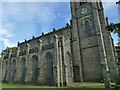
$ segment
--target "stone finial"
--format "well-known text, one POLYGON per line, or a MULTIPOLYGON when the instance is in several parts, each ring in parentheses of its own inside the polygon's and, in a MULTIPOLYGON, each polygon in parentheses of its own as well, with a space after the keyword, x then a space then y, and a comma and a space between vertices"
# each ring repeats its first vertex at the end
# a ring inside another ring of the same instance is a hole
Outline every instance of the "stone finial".
POLYGON ((108 19, 108 17, 105 17, 107 25, 109 24, 108 19))
POLYGON ((20 44, 20 42, 18 42, 18 47, 20 44))
POLYGON ((27 41, 25 38, 25 43, 27 41))
POLYGON ((34 35, 32 38, 33 39, 35 39, 34 35))
POLYGON ((53 28, 53 32, 54 31, 57 29, 53 28))
POLYGON ((66 26, 69 26, 69 23, 67 23, 66 26))
POLYGON ((72 20, 70 20, 70 25, 72 25, 72 20))
POLYGON ((43 31, 42 34, 43 35, 44 35, 43 31))
POLYGON ((105 18, 108 20, 108 19, 107 15, 105 18))

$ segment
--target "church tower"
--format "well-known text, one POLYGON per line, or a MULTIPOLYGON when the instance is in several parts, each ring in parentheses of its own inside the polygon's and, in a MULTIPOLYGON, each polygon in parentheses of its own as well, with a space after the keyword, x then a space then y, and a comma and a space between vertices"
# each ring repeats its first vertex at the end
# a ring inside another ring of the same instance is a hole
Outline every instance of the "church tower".
POLYGON ((107 24, 104 14, 102 3, 101 1, 97 2, 86 2, 86 0, 79 0, 83 2, 73 2, 73 0, 72 0, 71 5, 72 24, 71 33, 71 47, 73 63, 73 67, 74 79, 75 82, 86 81, 99 81, 103 79, 103 69, 102 64, 104 61, 106 71, 110 71, 113 72, 116 70, 111 70, 116 67, 115 66, 114 60, 115 60, 114 56, 113 45, 110 33, 105 30, 105 28, 107 24))

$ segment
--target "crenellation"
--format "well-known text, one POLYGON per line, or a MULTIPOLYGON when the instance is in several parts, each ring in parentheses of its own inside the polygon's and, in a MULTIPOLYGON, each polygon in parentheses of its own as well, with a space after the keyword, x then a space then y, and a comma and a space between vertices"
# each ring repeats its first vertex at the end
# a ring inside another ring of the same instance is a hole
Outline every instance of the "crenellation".
POLYGON ((22 43, 19 42, 18 46, 23 44, 31 42, 31 41, 39 39, 45 37, 49 35, 51 35, 55 33, 57 33, 61 31, 65 32, 63 31, 69 29, 70 29, 71 25, 67 24, 66 25, 66 26, 62 28, 55 30, 57 29, 53 28, 53 31, 45 34, 42 32, 42 35, 37 37, 34 37, 33 35, 32 39, 28 40, 25 39, 25 42, 20 42, 22 43))

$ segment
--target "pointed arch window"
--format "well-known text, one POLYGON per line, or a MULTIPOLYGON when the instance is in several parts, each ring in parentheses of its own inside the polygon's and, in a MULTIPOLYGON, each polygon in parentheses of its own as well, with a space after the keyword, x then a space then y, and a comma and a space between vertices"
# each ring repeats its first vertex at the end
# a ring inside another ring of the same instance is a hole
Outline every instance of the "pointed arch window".
POLYGON ((53 85, 53 80, 54 82, 53 77, 53 54, 52 56, 51 52, 47 52, 45 56, 46 61, 46 65, 45 69, 46 67, 45 74, 46 72, 45 77, 47 84, 52 85, 53 85))
POLYGON ((16 61, 17 60, 13 59, 11 61, 11 81, 14 82, 15 81, 16 71, 16 61))
POLYGON ((33 84, 37 84, 38 82, 38 73, 39 75, 38 70, 38 62, 39 64, 38 60, 38 56, 34 55, 32 57, 32 82, 33 84))
POLYGON ((85 23, 85 30, 89 31, 88 30, 90 29, 90 25, 88 20, 86 20, 85 23))
POLYGON ((82 21, 84 35, 82 36, 87 37, 88 37, 92 35, 93 34, 93 30, 91 29, 93 29, 92 22, 89 18, 87 18, 83 20, 83 23, 82 21))
POLYGON ((91 21, 88 19, 87 19, 83 21, 84 29, 87 31, 91 31, 91 21))
POLYGON ((25 83, 26 73, 26 59, 23 57, 22 56, 20 63, 20 69, 21 75, 20 79, 21 83, 25 83))

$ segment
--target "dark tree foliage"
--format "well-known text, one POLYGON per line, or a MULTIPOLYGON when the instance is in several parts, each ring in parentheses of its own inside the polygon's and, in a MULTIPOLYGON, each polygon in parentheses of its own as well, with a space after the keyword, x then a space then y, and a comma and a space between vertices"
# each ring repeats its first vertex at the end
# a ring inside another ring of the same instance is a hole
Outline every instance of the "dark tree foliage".
POLYGON ((120 45, 120 23, 115 24, 111 23, 107 26, 106 27, 107 30, 112 32, 113 33, 118 35, 118 45, 120 45))
POLYGON ((10 47, 12 48, 8 47, 4 50, 3 50, 1 54, 3 54, 9 52, 10 50, 15 51, 17 50, 17 47, 10 47))
POLYGON ((118 34, 119 38, 120 36, 120 23, 115 24, 111 23, 107 26, 106 25, 106 29, 109 31, 113 32, 115 35, 115 33, 118 34))
POLYGON ((116 46, 116 51, 118 60, 117 65, 119 69, 119 75, 118 73, 117 78, 114 86, 113 84, 113 87, 117 90, 119 90, 120 88, 120 45, 119 47, 120 43, 120 23, 115 24, 111 23, 107 26, 106 27, 107 30, 112 32, 113 33, 118 35, 118 46, 116 46))

